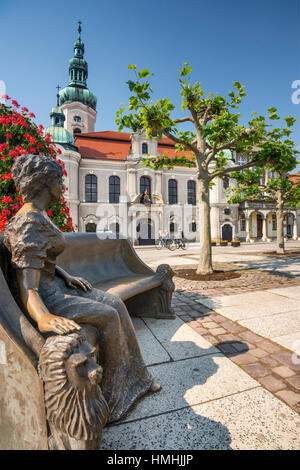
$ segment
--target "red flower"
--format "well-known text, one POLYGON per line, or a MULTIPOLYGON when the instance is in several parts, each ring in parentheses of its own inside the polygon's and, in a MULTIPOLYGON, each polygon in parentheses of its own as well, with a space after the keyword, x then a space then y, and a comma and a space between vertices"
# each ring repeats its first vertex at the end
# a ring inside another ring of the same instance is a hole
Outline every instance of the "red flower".
POLYGON ((30 112, 29 115, 30 118, 35 118, 36 117, 34 113, 30 112))
POLYGON ((52 210, 48 210, 47 213, 49 217, 53 215, 52 210))
POLYGON ((6 94, 5 94, 0 97, 5 100, 10 100, 11 98, 6 94))
POLYGON ((16 100, 12 100, 12 105, 17 108, 20 106, 16 100))
POLYGON ((23 107, 22 106, 21 111, 25 113, 26 112, 27 113, 29 111, 27 107, 23 107))
POLYGON ((13 201, 11 197, 10 196, 6 196, 2 198, 1 202, 4 203, 12 203, 13 201))
POLYGON ((11 139, 13 137, 11 133, 7 132, 5 136, 6 136, 7 139, 11 139))

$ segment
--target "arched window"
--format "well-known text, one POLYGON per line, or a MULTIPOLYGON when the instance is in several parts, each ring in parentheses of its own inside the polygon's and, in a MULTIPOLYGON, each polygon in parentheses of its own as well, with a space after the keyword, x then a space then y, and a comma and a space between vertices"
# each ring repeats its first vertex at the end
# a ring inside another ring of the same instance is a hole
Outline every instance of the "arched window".
POLYGON ((75 129, 74 129, 73 133, 76 134, 80 134, 81 132, 81 130, 77 128, 75 129))
POLYGON ((89 174, 85 176, 85 201, 88 202, 97 202, 97 178, 95 175, 89 174))
POLYGON ((109 202, 112 203, 119 203, 120 189, 120 178, 117 176, 110 176, 109 181, 109 202))
POLYGON ((169 200, 169 204, 177 204, 178 199, 177 190, 177 181, 174 179, 170 179, 168 182, 168 188, 169 200))
POLYGON ((272 214, 272 231, 276 231, 277 229, 277 219, 276 214, 272 214))
POLYGON ((196 232, 197 228, 196 222, 194 221, 193 220, 189 226, 189 231, 192 232, 196 232))
POLYGON ((142 154, 148 154, 148 144, 146 143, 142 143, 142 154))
POLYGON ((87 223, 85 227, 85 231, 88 232, 96 232, 96 224, 94 223, 89 222, 91 223, 87 223))
POLYGON ((223 181, 223 186, 224 190, 228 189, 229 185, 229 178, 226 176, 224 176, 223 181))
POLYGON ((188 198, 188 204, 195 205, 196 205, 196 185, 195 181, 191 180, 189 180, 187 184, 188 198))
POLYGON ((149 197, 151 198, 151 180, 150 178, 146 176, 142 176, 140 179, 140 192, 141 194, 145 192, 143 191, 147 191, 149 197))
POLYGON ((75 122, 81 122, 81 117, 76 115, 77 116, 73 116, 75 117, 73 118, 75 122))
POLYGON ((246 230, 246 222, 245 215, 243 212, 240 216, 240 231, 243 232, 246 230))

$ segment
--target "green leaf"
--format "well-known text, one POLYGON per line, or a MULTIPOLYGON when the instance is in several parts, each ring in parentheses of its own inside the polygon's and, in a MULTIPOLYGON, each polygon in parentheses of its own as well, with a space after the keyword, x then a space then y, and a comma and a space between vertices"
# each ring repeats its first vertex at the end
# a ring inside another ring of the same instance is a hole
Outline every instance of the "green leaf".
POLYGON ((271 107, 267 110, 270 111, 268 112, 272 114, 277 112, 277 108, 273 107, 271 107))
POLYGON ((188 66, 188 63, 184 63, 182 69, 180 70, 180 74, 181 76, 185 76, 191 73, 192 69, 192 67, 188 66))
POLYGON ((132 64, 129 64, 128 67, 129 70, 136 70, 136 66, 132 64))
POLYGON ((284 117, 284 121, 286 121, 288 127, 292 127, 296 121, 297 120, 293 117, 289 116, 285 118, 284 117))
POLYGON ((150 74, 149 69, 144 69, 139 72, 138 73, 138 74, 140 78, 144 78, 150 76, 150 74))

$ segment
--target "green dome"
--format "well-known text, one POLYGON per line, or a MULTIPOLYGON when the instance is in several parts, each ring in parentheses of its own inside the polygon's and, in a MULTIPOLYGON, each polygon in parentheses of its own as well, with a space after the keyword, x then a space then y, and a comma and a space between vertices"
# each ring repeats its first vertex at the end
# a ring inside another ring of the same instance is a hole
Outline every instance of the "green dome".
POLYGON ((51 112, 50 117, 51 115, 51 114, 55 113, 56 114, 60 114, 64 116, 64 113, 62 109, 61 110, 59 106, 56 106, 52 108, 51 112))
POLYGON ((51 125, 44 130, 44 134, 48 134, 47 133, 51 134, 52 138, 51 140, 55 143, 64 145, 65 144, 71 145, 75 147, 74 137, 73 136, 68 130, 63 127, 55 126, 51 125))
POLYGON ((71 103, 77 101, 92 108, 92 109, 96 110, 97 100, 96 96, 86 88, 83 88, 75 86, 69 86, 59 91, 59 102, 60 106, 66 103, 71 103))

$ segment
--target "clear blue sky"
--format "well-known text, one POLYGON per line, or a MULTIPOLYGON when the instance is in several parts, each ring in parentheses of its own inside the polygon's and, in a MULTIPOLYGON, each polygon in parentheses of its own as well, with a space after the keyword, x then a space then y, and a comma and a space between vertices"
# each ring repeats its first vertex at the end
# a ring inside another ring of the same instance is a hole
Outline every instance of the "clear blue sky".
MULTIPOLYGON (((300 79, 299 0, 253 0, 249 2, 241 0, 111 0, 106 2, 99 0, 53 0, 49 2, 30 0, 0 0, 1 29, 0 34, 1 47, 0 80, 5 80, 7 93, 36 114, 37 122, 48 126, 50 109, 56 102, 56 85, 66 86, 68 81, 68 61, 73 55, 73 44, 77 35, 77 21, 82 20, 82 38, 85 44, 85 57, 89 65, 88 87, 98 97, 98 111, 96 130, 115 130, 115 113, 121 101, 125 101, 128 96, 126 82, 133 73, 127 69, 128 63, 133 63, 142 68, 149 67, 154 74, 153 85, 157 97, 170 97, 176 106, 180 103, 177 79, 177 70, 185 60, 193 66, 193 78, 200 81, 205 90, 222 93, 227 92, 235 79, 246 85, 247 96, 241 109, 246 121, 254 110, 263 113, 269 106, 276 106, 281 116, 293 115, 300 118, 300 104, 296 105, 291 103, 292 81, 300 79)), ((297 146, 300 146, 300 119, 293 135, 297 146)))

